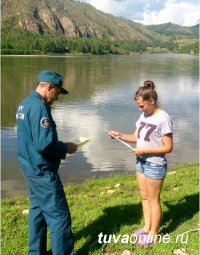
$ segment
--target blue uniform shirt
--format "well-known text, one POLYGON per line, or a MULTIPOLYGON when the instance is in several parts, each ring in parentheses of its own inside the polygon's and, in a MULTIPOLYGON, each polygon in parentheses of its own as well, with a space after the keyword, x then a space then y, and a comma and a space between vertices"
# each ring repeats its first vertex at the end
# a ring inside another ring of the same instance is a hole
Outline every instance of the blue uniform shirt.
POLYGON ((23 100, 18 108, 16 115, 17 123, 17 129, 18 151, 18 156, 20 163, 31 175, 32 170, 37 174, 41 173, 41 169, 45 169, 47 168, 54 171, 58 169, 60 164, 60 161, 66 157, 67 147, 66 143, 58 141, 58 137, 56 129, 56 125, 52 118, 51 111, 51 107, 46 103, 44 101, 41 95, 37 92, 33 91, 23 100))

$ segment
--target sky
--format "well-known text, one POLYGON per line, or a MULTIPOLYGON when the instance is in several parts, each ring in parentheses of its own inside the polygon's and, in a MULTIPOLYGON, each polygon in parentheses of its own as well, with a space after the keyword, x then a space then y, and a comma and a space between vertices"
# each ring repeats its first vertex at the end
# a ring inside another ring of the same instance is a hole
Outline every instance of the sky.
POLYGON ((196 25, 199 21, 199 0, 76 0, 79 2, 86 2, 92 5, 97 9, 110 14, 128 19, 137 22, 144 24, 144 25, 159 24, 170 22, 183 26, 191 26, 196 25))

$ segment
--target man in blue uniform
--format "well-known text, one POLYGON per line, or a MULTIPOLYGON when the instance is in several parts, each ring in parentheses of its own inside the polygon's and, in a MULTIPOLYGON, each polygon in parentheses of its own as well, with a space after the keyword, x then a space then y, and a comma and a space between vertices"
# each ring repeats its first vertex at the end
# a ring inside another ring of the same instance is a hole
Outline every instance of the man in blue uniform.
POLYGON ((68 142, 66 143, 58 140, 56 126, 51 114, 51 106, 55 100, 57 100, 60 94, 68 94, 68 91, 63 88, 63 77, 53 71, 44 70, 39 74, 38 83, 36 90, 31 92, 21 103, 16 113, 17 125, 18 153, 19 162, 28 187, 28 191, 30 200, 29 221, 29 255, 46 255, 47 231, 47 227, 49 228, 51 237, 51 243, 53 255, 69 255, 73 254, 73 238, 71 228, 71 217, 64 191, 58 172, 61 159, 65 159, 67 153, 72 154, 76 152, 77 148, 76 144, 68 142))

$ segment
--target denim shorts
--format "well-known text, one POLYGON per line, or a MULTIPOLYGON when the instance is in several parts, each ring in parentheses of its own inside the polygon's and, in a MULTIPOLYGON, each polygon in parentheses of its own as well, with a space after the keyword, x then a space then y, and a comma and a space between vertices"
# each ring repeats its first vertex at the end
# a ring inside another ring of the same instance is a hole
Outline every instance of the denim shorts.
POLYGON ((167 171, 167 163, 159 164, 152 163, 138 157, 137 156, 136 163, 136 171, 143 174, 146 177, 152 179, 164 179, 167 171))

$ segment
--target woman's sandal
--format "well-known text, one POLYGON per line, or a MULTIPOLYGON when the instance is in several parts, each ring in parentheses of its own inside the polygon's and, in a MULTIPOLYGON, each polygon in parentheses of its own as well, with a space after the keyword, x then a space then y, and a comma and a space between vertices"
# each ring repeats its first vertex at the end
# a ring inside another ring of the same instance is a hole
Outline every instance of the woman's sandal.
POLYGON ((138 237, 142 235, 149 234, 142 229, 139 229, 137 230, 132 234, 137 237, 138 237))
POLYGON ((157 237, 155 240, 151 238, 148 234, 144 234, 142 235, 141 235, 137 243, 136 244, 136 245, 141 246, 146 246, 151 245, 159 241, 158 240, 157 237))

